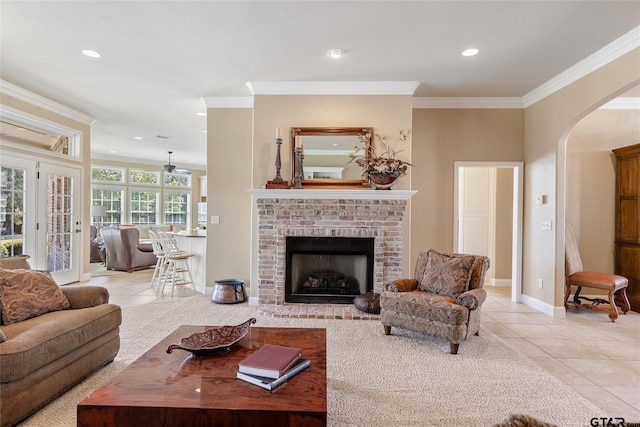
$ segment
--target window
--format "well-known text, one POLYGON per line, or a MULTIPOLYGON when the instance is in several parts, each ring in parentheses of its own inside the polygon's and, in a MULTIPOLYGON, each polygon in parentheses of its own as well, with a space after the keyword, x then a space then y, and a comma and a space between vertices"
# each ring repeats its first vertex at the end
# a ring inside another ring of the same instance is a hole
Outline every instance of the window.
POLYGON ((164 192, 164 224, 184 225, 188 224, 187 219, 188 221, 190 201, 189 194, 185 192, 164 192))
POLYGON ((192 178, 191 173, 183 173, 179 172, 169 173, 138 168, 129 168, 109 166, 92 165, 91 169, 92 177, 92 195, 91 206, 104 206, 107 214, 103 217, 91 217, 94 224, 102 226, 112 226, 120 224, 150 225, 155 224, 172 224, 190 227, 191 222, 192 178))
POLYGON ((124 169, 118 168, 96 167, 92 167, 92 181, 104 182, 119 183, 124 183, 124 169))
POLYGON ((132 190, 130 196, 131 222, 133 224, 142 225, 157 224, 157 218, 159 194, 159 191, 144 191, 132 190))
POLYGON ((91 204, 92 206, 99 205, 106 207, 106 214, 103 218, 95 217, 92 218, 99 226, 109 226, 123 223, 123 210, 124 188, 120 187, 116 188, 100 187, 94 187, 92 189, 92 199, 91 204))
POLYGON ((129 182, 132 184, 137 185, 141 184, 156 185, 156 186, 160 184, 160 172, 137 170, 130 170, 129 175, 129 182))
POLYGON ((191 188, 191 174, 171 173, 165 173, 164 182, 165 186, 174 187, 191 188))
POLYGON ((25 180, 25 170, 21 169, 6 167, 1 167, 1 174, 0 205, 0 228, 1 238, 0 257, 7 257, 23 254, 23 226, 24 220, 25 180))

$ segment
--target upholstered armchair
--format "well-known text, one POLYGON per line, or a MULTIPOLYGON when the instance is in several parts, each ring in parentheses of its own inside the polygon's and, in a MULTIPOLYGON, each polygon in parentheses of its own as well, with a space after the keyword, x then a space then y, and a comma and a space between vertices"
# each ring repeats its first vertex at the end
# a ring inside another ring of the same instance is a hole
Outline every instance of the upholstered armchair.
POLYGON ((102 229, 102 233, 106 249, 106 267, 110 270, 118 270, 130 272, 137 270, 155 266, 157 261, 151 243, 141 243, 139 240, 139 231, 135 228, 115 228, 107 227, 102 229))
POLYGON ((461 254, 445 254, 432 249, 420 253, 417 260, 413 279, 399 279, 386 284, 380 297, 381 319, 386 335, 391 334, 391 326, 436 336, 450 341, 450 354, 457 354, 460 342, 473 334, 478 335, 480 323, 481 307, 486 298, 486 292, 483 288, 485 274, 489 266, 489 258, 485 256, 461 254))

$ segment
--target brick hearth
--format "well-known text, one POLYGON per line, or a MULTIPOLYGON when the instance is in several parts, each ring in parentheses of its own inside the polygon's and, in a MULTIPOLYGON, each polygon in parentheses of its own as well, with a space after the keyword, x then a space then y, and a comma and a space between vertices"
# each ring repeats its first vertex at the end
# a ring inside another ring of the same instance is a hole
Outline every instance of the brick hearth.
POLYGON ((365 237, 374 238, 375 259, 374 264, 374 292, 381 292, 384 283, 400 277, 402 268, 402 221, 407 202, 415 192, 399 190, 381 191, 359 189, 355 190, 251 190, 258 217, 257 231, 258 235, 257 266, 258 304, 263 312, 279 317, 354 318, 354 311, 357 318, 370 315, 358 311, 351 305, 344 305, 344 309, 333 304, 317 305, 285 304, 285 241, 287 236, 338 237, 365 237))

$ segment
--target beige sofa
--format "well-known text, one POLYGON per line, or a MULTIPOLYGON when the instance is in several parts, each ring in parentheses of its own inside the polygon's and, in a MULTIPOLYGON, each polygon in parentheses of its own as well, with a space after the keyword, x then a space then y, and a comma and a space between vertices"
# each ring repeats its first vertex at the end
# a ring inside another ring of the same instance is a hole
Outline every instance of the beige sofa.
POLYGON ((0 335, 0 426, 14 425, 85 378, 92 372, 113 360, 120 347, 119 329, 122 319, 120 307, 108 303, 109 295, 105 288, 85 285, 59 287, 68 302, 67 307, 8 324, 4 320, 8 311, 8 304, 15 301, 9 300, 5 291, 10 285, 7 278, 15 274, 36 276, 44 273, 14 269, 29 269, 27 256, 0 259, 0 284, 2 292, 0 335))

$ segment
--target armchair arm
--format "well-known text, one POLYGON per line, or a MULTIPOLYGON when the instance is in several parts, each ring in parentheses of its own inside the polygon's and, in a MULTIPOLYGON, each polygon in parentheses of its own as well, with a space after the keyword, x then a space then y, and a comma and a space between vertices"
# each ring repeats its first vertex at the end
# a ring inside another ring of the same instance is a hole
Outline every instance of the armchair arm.
POLYGON ((392 292, 408 292, 417 289, 418 285, 418 281, 414 279, 396 279, 384 285, 384 290, 392 292))
POLYGON ((92 307, 108 303, 109 301, 109 294, 106 288, 98 286, 89 286, 81 285, 79 286, 61 286, 60 289, 69 301, 71 309, 78 309, 92 307))
POLYGON ((456 304, 458 304, 466 307, 470 310, 474 310, 481 306, 485 300, 487 295, 486 290, 482 288, 476 288, 463 293, 459 295, 456 299, 456 304))

